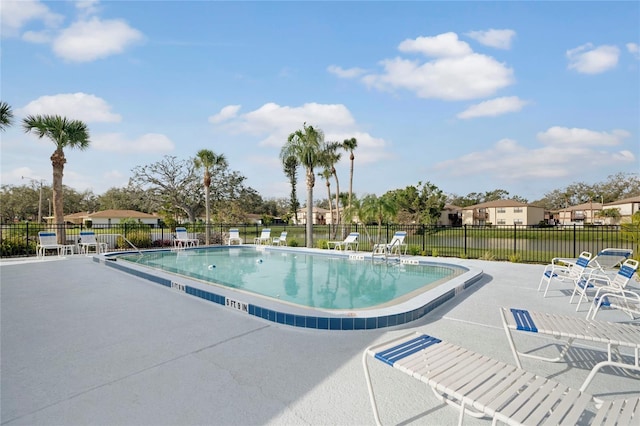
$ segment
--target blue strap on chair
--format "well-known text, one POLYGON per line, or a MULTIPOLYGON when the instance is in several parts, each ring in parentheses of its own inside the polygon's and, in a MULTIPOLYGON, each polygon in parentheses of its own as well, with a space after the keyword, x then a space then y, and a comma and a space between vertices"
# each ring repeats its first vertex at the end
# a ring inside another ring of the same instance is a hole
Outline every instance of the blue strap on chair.
POLYGON ((523 331, 536 332, 537 334, 538 331, 528 311, 526 310, 511 308, 511 311, 513 315, 517 325, 517 329, 523 331))
POLYGON ((434 344, 440 343, 442 340, 426 335, 422 335, 413 339, 383 351, 376 353, 375 358, 392 366, 397 361, 422 350, 434 344))

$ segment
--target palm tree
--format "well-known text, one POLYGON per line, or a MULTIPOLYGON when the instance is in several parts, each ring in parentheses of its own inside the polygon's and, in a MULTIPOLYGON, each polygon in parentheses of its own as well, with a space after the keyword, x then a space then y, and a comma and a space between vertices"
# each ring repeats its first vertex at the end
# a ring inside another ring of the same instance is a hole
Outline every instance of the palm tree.
POLYGON ((329 224, 329 233, 331 234, 332 227, 334 219, 332 204, 331 199, 330 183, 330 179, 332 175, 331 171, 326 165, 322 172, 317 174, 324 179, 325 179, 327 191, 327 195, 329 203, 329 214, 331 221, 329 224))
POLYGON ((280 153, 280 158, 283 163, 290 157, 295 157, 298 161, 306 170, 307 199, 306 210, 307 208, 306 223, 306 232, 307 248, 313 248, 313 188, 315 184, 315 179, 314 168, 320 164, 324 134, 320 129, 316 129, 312 126, 307 126, 305 121, 302 130, 297 130, 289 135, 287 142, 283 147, 280 153))
POLYGON ((209 190, 211 183, 211 172, 214 167, 219 166, 226 166, 227 162, 225 157, 223 154, 217 155, 212 151, 207 149, 202 149, 196 153, 194 160, 194 166, 198 169, 204 169, 204 175, 203 182, 205 193, 205 206, 206 222, 205 241, 206 245, 210 245, 210 209, 209 190))
POLYGON ((363 198, 360 210, 364 217, 361 219, 366 223, 367 219, 375 221, 378 225, 377 237, 375 243, 381 243, 381 237, 382 223, 390 221, 394 217, 397 212, 397 208, 396 205, 390 197, 383 196, 379 197, 373 194, 372 195, 368 195, 363 198))
POLYGON ((50 157, 53 169, 52 189, 53 195, 53 207, 54 221, 58 228, 58 242, 64 245, 66 238, 64 226, 63 189, 62 183, 64 167, 66 160, 64 153, 64 148, 76 148, 84 151, 90 144, 90 137, 88 129, 85 123, 79 120, 70 120, 65 117, 48 115, 42 115, 32 116, 30 115, 23 119, 23 128, 26 133, 34 132, 40 138, 46 137, 52 141, 57 146, 54 152, 50 157))
MULTIPOLYGON (((335 165, 340 161, 341 155, 338 150, 342 145, 336 142, 330 142, 324 147, 323 160, 323 165, 330 169, 331 174, 334 178, 336 183, 336 194, 335 198, 336 206, 336 225, 334 229, 333 239, 335 239, 338 226, 341 221, 340 203, 339 196, 340 193, 339 182, 335 165)), ((331 201, 329 198, 329 202, 331 206, 331 201)))
POLYGON ((0 130, 4 131, 7 127, 11 125, 13 121, 13 113, 11 108, 6 102, 0 101, 0 130))
POLYGON ((344 149, 350 152, 350 173, 349 196, 349 206, 351 206, 352 196, 353 191, 352 190, 353 182, 354 160, 355 159, 354 152, 357 146, 357 141, 355 137, 350 139, 345 139, 342 145, 344 149))

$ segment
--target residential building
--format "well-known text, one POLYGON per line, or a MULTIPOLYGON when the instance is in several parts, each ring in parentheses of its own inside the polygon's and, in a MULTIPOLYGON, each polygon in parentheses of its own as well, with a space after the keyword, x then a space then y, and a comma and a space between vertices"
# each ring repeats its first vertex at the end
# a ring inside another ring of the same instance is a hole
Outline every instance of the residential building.
POLYGON ((558 211, 557 214, 554 214, 554 218, 559 225, 571 225, 576 224, 580 225, 589 224, 603 224, 600 214, 603 208, 602 203, 590 202, 567 207, 558 211))
POLYGON ((538 225, 545 218, 544 208, 537 206, 507 199, 508 200, 497 200, 478 204, 462 208, 462 223, 466 225, 516 225, 521 226, 538 225))
POLYGON ((620 219, 608 218, 601 218, 608 222, 610 222, 605 224, 617 224, 631 221, 631 217, 637 212, 640 211, 640 196, 636 196, 620 200, 611 203, 607 203, 602 207, 605 209, 610 209, 614 208, 619 210, 620 214, 620 219))
MULTIPOLYGON (((312 224, 317 225, 323 225, 328 223, 331 218, 328 209, 317 207, 313 207, 313 213, 312 224)), ((297 221, 295 216, 291 219, 295 225, 306 225, 307 221, 307 212, 306 208, 299 209, 297 213, 297 221)))
POLYGON ((87 225, 90 221, 92 225, 105 226, 119 224, 121 220, 128 219, 132 219, 139 223, 155 226, 159 225, 160 217, 150 214, 133 210, 105 210, 93 213, 81 212, 65 215, 65 222, 73 224, 82 224, 87 225))

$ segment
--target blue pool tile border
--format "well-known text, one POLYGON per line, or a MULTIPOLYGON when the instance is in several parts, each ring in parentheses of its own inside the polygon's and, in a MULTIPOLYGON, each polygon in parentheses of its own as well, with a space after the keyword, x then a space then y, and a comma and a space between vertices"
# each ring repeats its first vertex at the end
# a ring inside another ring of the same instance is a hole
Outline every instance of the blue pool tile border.
MULTIPOLYGON (((299 315, 267 308, 252 303, 248 304, 246 313, 252 316, 276 323, 289 326, 309 329, 346 331, 363 330, 369 330, 403 325, 421 318, 433 310, 455 297, 457 293, 456 288, 452 288, 424 305, 407 312, 369 317, 355 317, 299 315)), ((169 288, 176 287, 187 294, 225 307, 228 299, 223 295, 197 288, 192 286, 176 284, 169 279, 124 265, 107 256, 94 256, 94 261, 169 288)), ((467 289, 480 281, 482 272, 459 285, 463 289, 467 289)))

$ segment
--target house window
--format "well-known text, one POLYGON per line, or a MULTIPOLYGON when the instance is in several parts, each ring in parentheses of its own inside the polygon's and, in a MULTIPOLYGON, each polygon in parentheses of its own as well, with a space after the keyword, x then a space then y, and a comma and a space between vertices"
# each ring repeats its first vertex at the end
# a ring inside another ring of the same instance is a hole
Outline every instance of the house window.
POLYGON ((515 207, 514 209, 514 213, 522 213, 523 211, 524 210, 520 207, 515 207))
POLYGON ((506 212, 505 208, 499 208, 495 211, 497 211, 497 213, 506 213, 506 212))
POLYGON ((514 225, 521 225, 523 224, 522 220, 518 219, 515 219, 514 221, 514 225))
POLYGON ((507 222, 503 219, 498 219, 497 222, 498 225, 505 225, 506 223, 507 222))

